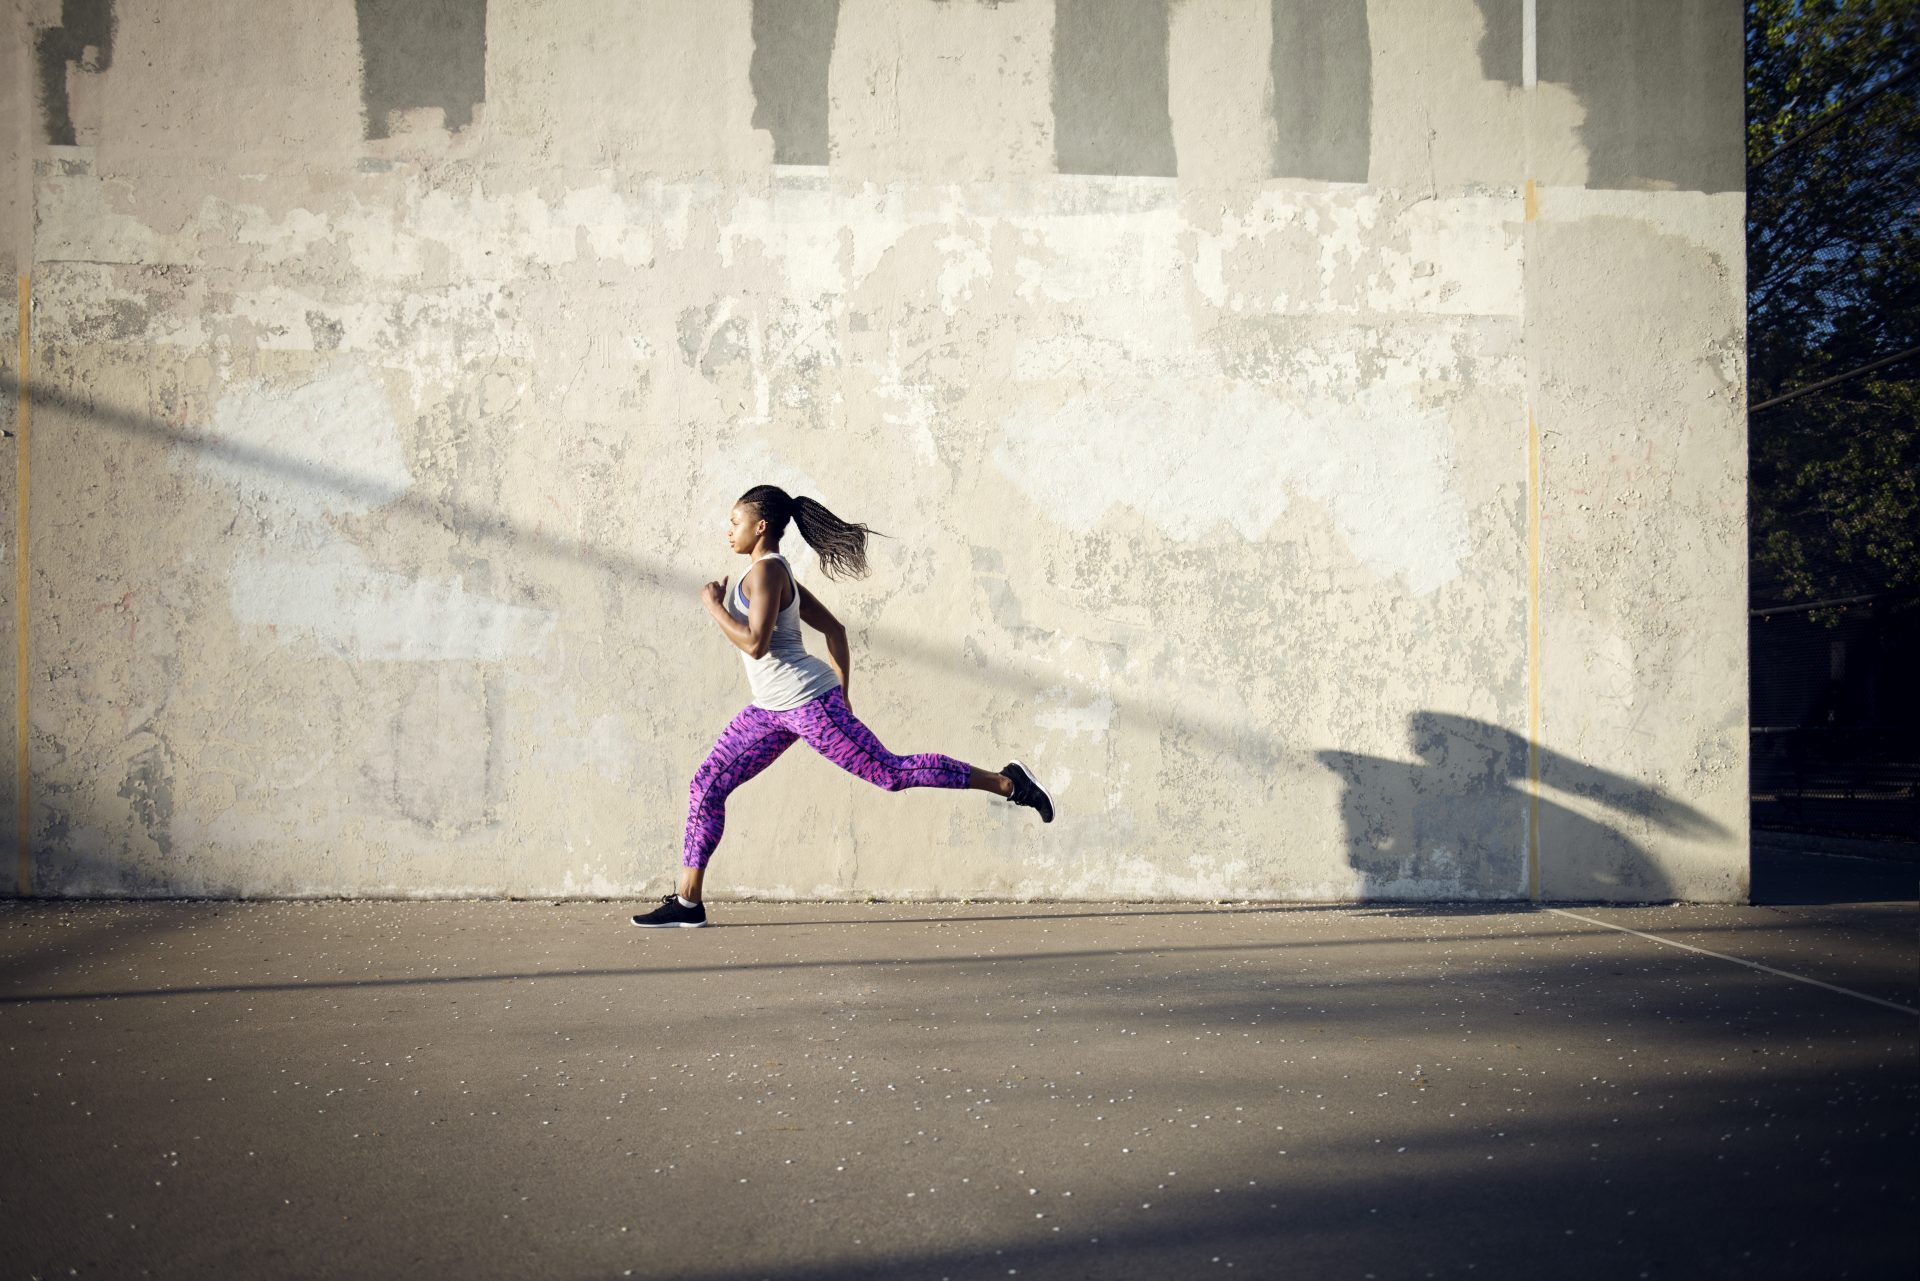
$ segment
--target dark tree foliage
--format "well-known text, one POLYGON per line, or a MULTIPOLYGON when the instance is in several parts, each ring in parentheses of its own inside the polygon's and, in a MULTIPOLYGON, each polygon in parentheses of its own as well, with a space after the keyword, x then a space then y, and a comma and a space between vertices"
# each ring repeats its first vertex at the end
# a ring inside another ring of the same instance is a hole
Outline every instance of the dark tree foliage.
MULTIPOLYGON (((1747 49, 1749 400, 1751 406, 1920 344, 1920 0, 1748 0, 1747 49)), ((1920 587, 1920 356, 1752 414, 1749 427, 1754 604, 1758 605, 1906 591, 1920 587)))

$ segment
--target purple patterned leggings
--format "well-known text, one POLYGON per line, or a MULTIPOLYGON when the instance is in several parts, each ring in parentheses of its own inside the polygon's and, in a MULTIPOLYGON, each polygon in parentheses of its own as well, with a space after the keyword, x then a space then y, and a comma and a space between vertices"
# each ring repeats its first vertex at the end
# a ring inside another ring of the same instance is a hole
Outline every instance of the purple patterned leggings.
POLYGON ((842 689, 837 687, 797 708, 776 711, 748 705, 732 720, 695 774, 690 789, 690 806, 684 841, 683 866, 705 868, 724 831, 726 798, 733 790, 765 769, 799 737, 836 765, 891 792, 913 787, 966 788, 971 771, 968 763, 937 753, 898 756, 888 751, 848 707, 842 689))

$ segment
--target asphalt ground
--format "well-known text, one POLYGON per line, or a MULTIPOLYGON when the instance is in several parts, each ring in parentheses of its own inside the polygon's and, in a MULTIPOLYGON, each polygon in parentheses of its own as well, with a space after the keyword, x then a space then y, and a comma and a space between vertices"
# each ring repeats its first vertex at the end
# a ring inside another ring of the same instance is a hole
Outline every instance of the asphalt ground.
POLYGON ((625 923, 645 902, 16 902, 0 908, 0 1275, 25 1277, 900 1278, 1906 1277, 1920 1274, 1920 1028, 1913 868, 1797 866, 1790 851, 1756 865, 1756 895, 1808 900, 1749 906, 729 903, 714 895, 708 929, 641 931, 625 923))

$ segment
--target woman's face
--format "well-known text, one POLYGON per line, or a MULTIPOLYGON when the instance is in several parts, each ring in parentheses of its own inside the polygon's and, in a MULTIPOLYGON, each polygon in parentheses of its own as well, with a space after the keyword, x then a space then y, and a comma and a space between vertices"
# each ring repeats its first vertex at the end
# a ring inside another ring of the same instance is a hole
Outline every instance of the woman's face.
POLYGON ((735 552, 743 554, 751 552, 758 538, 761 521, 756 510, 749 504, 735 504, 730 513, 728 539, 730 546, 735 552))

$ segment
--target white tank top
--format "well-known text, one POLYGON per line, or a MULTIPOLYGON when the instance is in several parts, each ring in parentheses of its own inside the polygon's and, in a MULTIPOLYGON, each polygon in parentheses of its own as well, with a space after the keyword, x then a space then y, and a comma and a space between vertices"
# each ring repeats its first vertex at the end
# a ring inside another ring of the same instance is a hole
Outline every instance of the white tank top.
MULTIPOLYGON (((798 707, 838 686, 840 680, 830 663, 806 651, 802 640, 799 614, 800 596, 790 563, 782 553, 773 552, 755 559, 779 559, 787 569, 794 599, 777 612, 768 652, 757 660, 741 650, 752 694, 751 704, 767 710, 787 710, 798 707)), ((728 594, 726 606, 730 615, 744 625, 749 622, 748 600, 743 591, 744 573, 728 594)))

